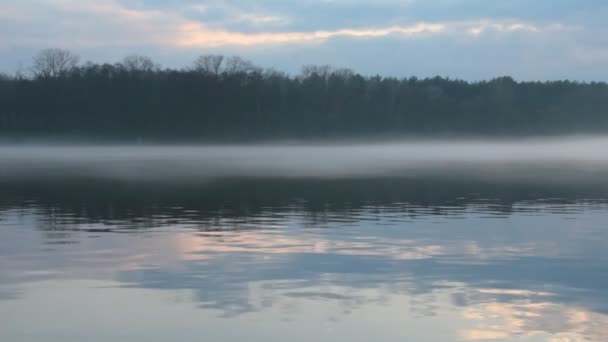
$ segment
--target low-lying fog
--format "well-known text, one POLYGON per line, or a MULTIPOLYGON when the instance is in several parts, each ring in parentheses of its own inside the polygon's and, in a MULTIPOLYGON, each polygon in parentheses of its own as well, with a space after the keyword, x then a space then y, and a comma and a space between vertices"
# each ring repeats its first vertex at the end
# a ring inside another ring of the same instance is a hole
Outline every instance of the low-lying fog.
POLYGON ((450 175, 504 179, 559 180, 565 178, 603 177, 608 174, 608 137, 533 139, 489 141, 475 140, 405 141, 386 143, 358 144, 291 144, 179 146, 171 145, 101 145, 97 146, 89 145, 4 145, 0 146, 0 173, 1 177, 78 176, 103 177, 136 180, 155 180, 159 179, 192 180, 225 177, 364 177, 450 175))

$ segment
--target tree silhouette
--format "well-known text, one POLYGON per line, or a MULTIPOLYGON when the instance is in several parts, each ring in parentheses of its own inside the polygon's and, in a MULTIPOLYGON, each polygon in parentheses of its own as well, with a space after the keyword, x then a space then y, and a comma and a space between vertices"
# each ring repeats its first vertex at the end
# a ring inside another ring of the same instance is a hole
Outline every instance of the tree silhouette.
POLYGON ((469 82, 438 77, 426 78, 398 78, 361 75, 349 69, 310 65, 302 68, 301 74, 293 76, 270 69, 263 69, 242 58, 211 55, 199 57, 192 67, 185 69, 163 69, 147 56, 132 55, 115 64, 77 64, 78 57, 64 50, 43 50, 35 59, 35 77, 0 76, 0 133, 2 137, 70 137, 136 140, 140 137, 145 140, 243 140, 266 139, 425 135, 460 135, 511 136, 608 132, 608 85, 604 83, 581 83, 566 81, 540 82, 518 82, 507 76, 487 81, 469 82))
POLYGON ((219 75, 225 57, 221 55, 205 55, 198 57, 194 63, 194 69, 200 72, 205 73, 216 75, 219 75))
POLYGON ((55 48, 51 48, 49 49, 45 49, 39 52, 33 59, 33 65, 32 69, 35 77, 42 78, 49 78, 58 77, 64 75, 75 68, 78 64, 80 57, 67 50, 55 48))
POLYGON ((152 58, 140 55, 134 54, 128 56, 124 58, 122 62, 122 66, 128 71, 133 72, 137 71, 142 72, 149 72, 154 71, 159 69, 159 66, 153 62, 152 58))

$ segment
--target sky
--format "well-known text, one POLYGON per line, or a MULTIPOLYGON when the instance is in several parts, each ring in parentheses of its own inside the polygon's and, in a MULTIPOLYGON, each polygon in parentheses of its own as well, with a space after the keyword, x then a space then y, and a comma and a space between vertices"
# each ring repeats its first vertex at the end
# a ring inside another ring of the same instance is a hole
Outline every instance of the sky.
POLYGON ((127 55, 136 53, 149 56, 165 67, 187 67, 201 54, 239 55, 261 66, 296 74, 305 64, 323 64, 349 68, 366 75, 433 77, 437 75, 468 80, 477 80, 509 75, 518 80, 553 80, 608 81, 608 1, 600 0, 278 0, 0 0, 0 72, 28 71, 34 54, 41 49, 55 47, 68 49, 80 55, 82 61, 117 62, 127 55))

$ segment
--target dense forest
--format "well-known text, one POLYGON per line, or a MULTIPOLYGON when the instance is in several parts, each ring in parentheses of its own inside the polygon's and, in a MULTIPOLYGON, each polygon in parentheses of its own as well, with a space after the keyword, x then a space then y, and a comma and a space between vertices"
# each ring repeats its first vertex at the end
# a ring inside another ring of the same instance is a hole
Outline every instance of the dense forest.
POLYGON ((0 137, 11 139, 24 137, 114 139, 130 141, 197 140, 231 140, 352 137, 384 135, 483 135, 490 136, 567 134, 608 132, 608 85, 604 83, 584 83, 568 81, 538 82, 517 82, 507 76, 487 81, 473 82, 436 77, 421 79, 413 77, 401 79, 386 77, 361 75, 351 70, 324 66, 305 66, 298 76, 258 67, 241 58, 212 55, 201 56, 190 66, 179 70, 162 68, 146 57, 133 55, 116 64, 79 63, 78 57, 66 50, 48 49, 35 56, 31 70, 26 74, 0 75, 0 137))

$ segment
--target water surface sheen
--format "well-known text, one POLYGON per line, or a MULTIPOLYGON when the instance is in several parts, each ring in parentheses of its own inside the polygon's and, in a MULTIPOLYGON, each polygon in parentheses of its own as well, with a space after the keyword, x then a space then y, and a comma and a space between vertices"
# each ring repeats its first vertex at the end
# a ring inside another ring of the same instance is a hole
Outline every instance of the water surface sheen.
POLYGON ((573 152, 569 158, 538 161, 532 157, 504 162, 483 149, 479 154, 469 150, 469 159, 419 158, 412 164, 399 159, 414 155, 389 149, 382 158, 375 146, 369 154, 375 160, 364 169, 358 168, 362 150, 340 151, 340 159, 314 150, 296 151, 296 157, 274 151, 213 150, 152 153, 147 149, 116 154, 118 147, 86 152, 80 159, 77 149, 24 150, 0 149, 0 208, 0 341, 371 341, 608 341, 608 171, 599 155, 587 159, 573 152), (285 158, 298 158, 296 165, 285 158))

